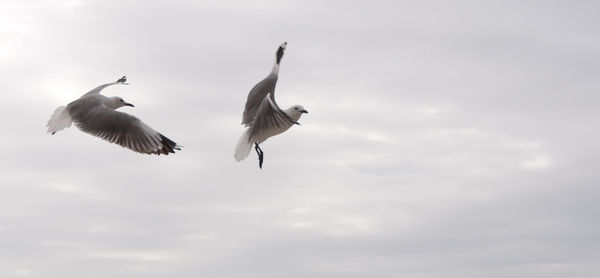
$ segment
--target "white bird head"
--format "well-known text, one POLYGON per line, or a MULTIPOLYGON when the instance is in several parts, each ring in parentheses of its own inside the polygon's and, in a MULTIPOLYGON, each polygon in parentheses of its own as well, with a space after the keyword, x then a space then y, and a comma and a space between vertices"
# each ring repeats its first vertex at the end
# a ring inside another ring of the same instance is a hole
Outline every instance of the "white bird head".
POLYGON ((120 97, 115 97, 110 97, 106 99, 108 100, 104 103, 107 107, 112 109, 115 110, 121 107, 125 106, 129 106, 134 107, 134 105, 125 101, 120 97))
POLYGON ((300 119, 301 115, 309 112, 301 105, 294 105, 286 110, 285 113, 290 116, 290 117, 296 121, 297 121, 300 119))

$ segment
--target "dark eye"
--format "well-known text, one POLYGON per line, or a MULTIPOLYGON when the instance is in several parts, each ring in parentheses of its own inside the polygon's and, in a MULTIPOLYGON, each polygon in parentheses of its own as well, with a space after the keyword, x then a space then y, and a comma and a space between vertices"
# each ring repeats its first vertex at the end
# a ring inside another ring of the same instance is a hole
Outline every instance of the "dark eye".
POLYGON ((124 102, 124 100, 122 99, 120 99, 120 102, 124 102))
POLYGON ((295 110, 298 110, 297 106, 296 108, 295 106, 295 110))

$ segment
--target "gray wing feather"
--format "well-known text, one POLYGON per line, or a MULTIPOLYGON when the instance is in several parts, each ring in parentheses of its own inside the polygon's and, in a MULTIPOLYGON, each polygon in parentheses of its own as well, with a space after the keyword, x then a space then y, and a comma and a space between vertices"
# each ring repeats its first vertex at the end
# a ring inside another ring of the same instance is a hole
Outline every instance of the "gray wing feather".
POLYGON ((104 84, 97 87, 88 92, 81 97, 91 96, 90 95, 98 94, 105 88, 112 85, 119 84, 118 82, 112 82, 110 83, 104 84))
POLYGON ((274 98, 274 94, 275 88, 278 78, 277 74, 271 73, 264 79, 253 87, 249 93, 246 103, 242 122, 245 126, 249 126, 253 122, 260 107, 265 97, 271 92, 271 98, 274 98))
POLYGON ((76 125, 83 131, 90 134, 140 153, 151 154, 164 154, 173 153, 179 147, 172 141, 148 126, 137 118, 128 114, 112 110, 100 104, 93 107, 86 112, 81 111, 81 109, 71 109, 70 113, 76 125))
POLYGON ((293 125, 293 124, 298 123, 290 117, 282 110, 278 106, 273 99, 272 93, 264 97, 257 111, 255 119, 252 123, 250 129, 250 134, 249 138, 251 138, 256 134, 262 131, 274 128, 280 128, 293 125))

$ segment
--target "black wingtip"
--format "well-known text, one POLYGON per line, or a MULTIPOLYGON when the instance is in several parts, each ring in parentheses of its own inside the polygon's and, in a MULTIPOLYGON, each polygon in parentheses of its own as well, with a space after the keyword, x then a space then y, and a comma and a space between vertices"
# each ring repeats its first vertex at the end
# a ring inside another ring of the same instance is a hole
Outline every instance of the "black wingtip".
POLYGON ((175 153, 175 150, 181 150, 181 148, 173 141, 161 134, 160 133, 161 139, 161 141, 163 145, 164 146, 155 153, 158 155, 162 154, 167 155, 170 153, 175 153))
POLYGON ((280 64, 282 58, 284 54, 285 49, 281 46, 279 46, 276 55, 276 60, 277 64, 280 64))
POLYGON ((123 76, 123 77, 117 80, 116 82, 121 83, 125 83, 127 78, 125 77, 127 76, 123 76))

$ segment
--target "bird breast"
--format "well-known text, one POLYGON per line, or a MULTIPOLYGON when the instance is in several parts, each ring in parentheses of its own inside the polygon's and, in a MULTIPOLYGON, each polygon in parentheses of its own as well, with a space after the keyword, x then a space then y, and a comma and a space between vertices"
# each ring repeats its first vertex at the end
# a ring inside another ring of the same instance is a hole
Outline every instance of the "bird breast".
POLYGON ((251 138, 250 142, 256 142, 261 143, 271 137, 282 133, 289 129, 293 124, 283 126, 274 128, 267 129, 258 133, 251 138))

